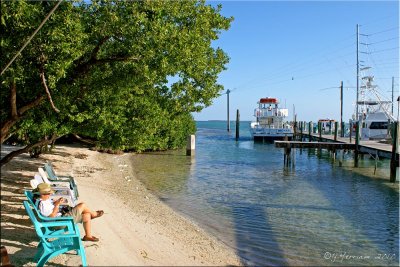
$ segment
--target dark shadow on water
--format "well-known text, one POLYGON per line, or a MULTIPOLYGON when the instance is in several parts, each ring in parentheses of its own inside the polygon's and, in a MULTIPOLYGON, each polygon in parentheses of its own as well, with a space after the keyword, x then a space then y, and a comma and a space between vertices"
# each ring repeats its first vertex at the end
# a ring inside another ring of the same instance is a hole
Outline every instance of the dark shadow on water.
MULTIPOLYGON (((331 170, 331 174, 325 175, 321 174, 321 180, 310 177, 307 181, 317 188, 331 204, 334 209, 349 222, 350 222, 355 229, 359 229, 364 236, 368 237, 381 252, 383 254, 396 254, 395 260, 398 264, 399 258, 399 192, 393 187, 387 185, 388 181, 384 179, 376 179, 338 167, 332 165, 331 170)), ((330 161, 330 157, 322 152, 308 151, 311 158, 315 152, 320 161, 330 161)), ((356 245, 362 248, 363 244, 361 243, 356 245)))
POLYGON ((244 206, 238 206, 232 207, 235 230, 237 253, 246 266, 286 266, 288 265, 283 252, 280 248, 278 242, 274 236, 274 232, 268 220, 268 215, 262 207, 258 205, 245 204, 244 206))

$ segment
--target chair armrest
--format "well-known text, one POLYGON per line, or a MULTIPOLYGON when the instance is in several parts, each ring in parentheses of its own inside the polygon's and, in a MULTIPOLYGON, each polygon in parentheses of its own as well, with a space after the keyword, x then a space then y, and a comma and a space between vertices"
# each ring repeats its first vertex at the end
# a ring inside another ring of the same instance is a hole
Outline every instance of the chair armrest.
MULTIPOLYGON (((61 227, 63 226, 68 228, 68 232, 72 233, 76 233, 77 232, 75 226, 76 228, 76 224, 72 221, 47 221, 45 222, 41 222, 41 227, 47 228, 48 229, 51 227, 57 227, 57 226, 61 227)), ((55 232, 59 230, 53 230, 55 231, 51 231, 53 234, 52 234, 49 234, 54 237, 53 235, 55 232)), ((48 235, 47 233, 46 235, 48 235)))
POLYGON ((57 187, 66 187, 70 188, 70 182, 56 181, 50 181, 51 185, 57 187))
POLYGON ((81 237, 76 234, 78 233, 74 233, 72 234, 68 234, 52 235, 43 235, 43 238, 68 238, 81 237))
POLYGON ((59 221, 72 222, 73 224, 74 220, 73 222, 73 217, 71 216, 66 216, 52 217, 48 217, 41 215, 41 219, 46 222, 52 222, 59 221))

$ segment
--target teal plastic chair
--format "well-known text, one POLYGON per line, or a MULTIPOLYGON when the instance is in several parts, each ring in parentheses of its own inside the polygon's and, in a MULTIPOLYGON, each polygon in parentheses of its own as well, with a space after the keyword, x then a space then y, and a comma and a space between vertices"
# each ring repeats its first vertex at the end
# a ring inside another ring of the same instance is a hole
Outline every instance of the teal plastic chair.
POLYGON ((53 167, 51 163, 49 162, 48 162, 44 164, 44 169, 47 174, 50 181, 67 181, 70 183, 71 187, 75 193, 76 198, 80 197, 79 196, 78 188, 77 184, 75 180, 72 176, 62 176, 56 175, 53 167))
MULTIPOLYGON (((37 213, 37 208, 28 201, 23 201, 23 204, 29 217, 33 224, 40 241, 38 246, 38 250, 34 260, 37 261, 37 266, 43 266, 51 259, 61 254, 74 250, 80 255, 83 266, 87 266, 86 256, 85 254, 84 247, 80 238, 80 234, 78 226, 72 221, 68 219, 66 220, 59 220, 52 218, 47 218, 53 220, 40 221, 38 218, 41 213, 37 213), (54 228, 58 228, 63 226, 63 230, 53 230, 54 228)), ((68 217, 60 217, 64 219, 68 217)))

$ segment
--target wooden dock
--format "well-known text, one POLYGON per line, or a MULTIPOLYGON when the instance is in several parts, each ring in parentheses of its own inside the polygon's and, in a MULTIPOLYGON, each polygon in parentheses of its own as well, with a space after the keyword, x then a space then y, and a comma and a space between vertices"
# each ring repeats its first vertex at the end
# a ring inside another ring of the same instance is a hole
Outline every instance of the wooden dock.
POLYGON ((398 175, 399 163, 399 148, 397 130, 394 135, 396 141, 393 145, 372 140, 364 141, 357 139, 359 138, 343 137, 339 137, 336 131, 335 135, 329 134, 323 134, 311 133, 311 129, 309 133, 297 132, 294 139, 299 139, 302 141, 275 141, 275 145, 276 147, 285 149, 284 156, 284 163, 288 166, 291 159, 291 148, 308 148, 327 149, 335 152, 338 150, 354 150, 355 158, 355 167, 358 167, 358 154, 368 154, 377 160, 383 158, 391 159, 390 181, 395 182, 398 175))
MULTIPOLYGON (((290 141, 298 144, 291 144, 290 146, 294 148, 323 148, 332 150, 335 149, 347 149, 354 150, 356 145, 356 141, 354 137, 350 143, 349 138, 337 137, 336 142, 333 135, 321 135, 321 139, 318 134, 312 134, 311 137, 312 140, 321 140, 317 142, 313 141, 312 142, 304 141, 290 141)), ((385 158, 392 159, 392 145, 378 142, 378 141, 369 140, 367 141, 359 141, 359 152, 363 154, 369 154, 375 157, 376 155, 380 158, 385 158)), ((289 141, 275 141, 275 147, 288 147, 283 144, 289 141)), ((309 134, 303 133, 303 138, 309 139, 309 134)), ((396 153, 396 159, 399 160, 399 153, 396 153)))

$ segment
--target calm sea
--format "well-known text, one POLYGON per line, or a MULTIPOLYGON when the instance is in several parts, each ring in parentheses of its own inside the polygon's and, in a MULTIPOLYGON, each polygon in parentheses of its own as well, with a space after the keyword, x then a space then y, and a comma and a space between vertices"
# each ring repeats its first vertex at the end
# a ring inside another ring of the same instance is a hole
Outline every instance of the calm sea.
POLYGON ((374 174, 375 160, 364 158, 357 169, 353 168, 352 153, 344 154, 345 161, 342 166, 331 158, 328 151, 308 150, 295 150, 295 167, 285 168, 283 162, 283 151, 272 144, 253 143, 248 132, 249 122, 242 122, 240 128, 240 140, 235 142, 235 126, 232 122, 231 133, 227 132, 226 122, 211 121, 209 122, 197 122, 196 145, 196 153, 194 157, 187 157, 184 150, 133 155, 132 159, 139 179, 164 202, 187 217, 234 249, 246 265, 266 265, 270 266, 295 265, 317 266, 380 265, 399 266, 399 184, 388 183, 389 170, 389 161, 380 161, 374 174))

